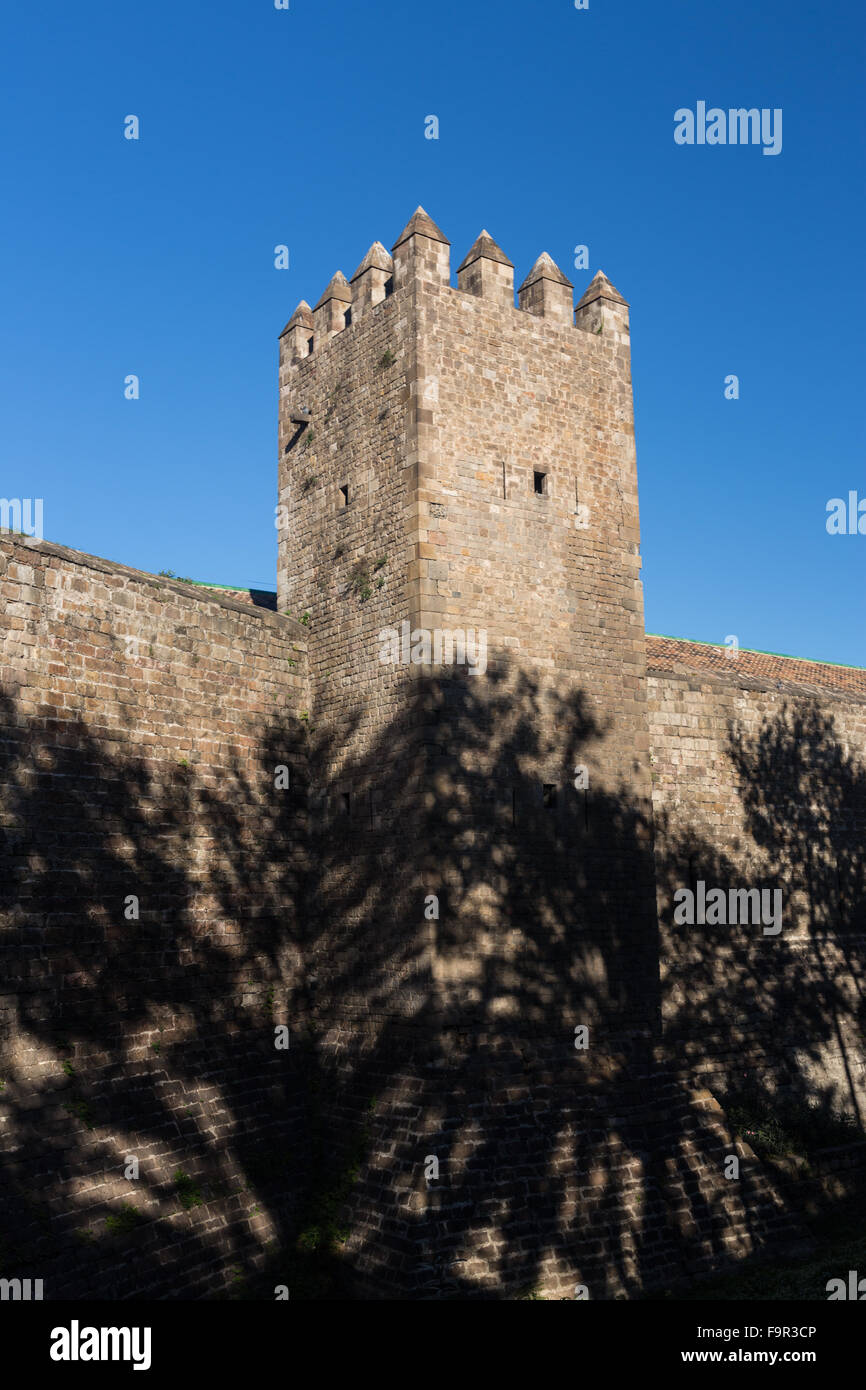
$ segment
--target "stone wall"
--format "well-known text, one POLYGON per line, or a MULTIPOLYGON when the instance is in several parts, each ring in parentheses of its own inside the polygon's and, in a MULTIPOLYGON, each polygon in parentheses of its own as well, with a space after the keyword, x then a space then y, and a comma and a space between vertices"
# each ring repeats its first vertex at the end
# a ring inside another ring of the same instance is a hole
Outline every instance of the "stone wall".
POLYGON ((3 1207, 1 1273, 45 1278, 46 1297, 191 1296, 230 1288, 233 1267, 252 1268, 281 1231, 303 1186, 304 1101, 294 1053, 274 1048, 274 1023, 293 1023, 299 985, 297 900, 304 876, 306 755, 306 632, 300 624, 232 597, 147 575, 54 545, 7 536, 0 539, 3 608, 0 826, 5 856, 0 892, 0 1082, 3 1207), (291 786, 275 787, 277 766, 290 767, 291 786))
POLYGON ((430 741, 428 767, 438 791, 430 822, 429 880, 441 884, 448 901, 437 932, 437 983, 456 1020, 531 1034, 591 1023, 609 1036, 653 1029, 655 1002, 645 966, 653 949, 654 908, 649 834, 650 784, 644 677, 644 626, 627 305, 602 275, 574 314, 572 286, 546 254, 537 260, 513 301, 513 268, 488 234, 481 234, 462 265, 456 290, 449 284, 447 246, 439 245, 438 275, 418 277, 417 300, 419 431, 419 528, 411 615, 421 628, 466 629, 487 634, 487 677, 439 669, 440 728, 430 741), (604 302, 605 320, 589 328, 586 306, 604 302))
POLYGON ((743 651, 731 659, 724 650, 671 639, 650 638, 648 687, 654 786, 654 822, 661 938, 662 1020, 666 1042, 701 1075, 720 1084, 747 1075, 818 1106, 863 1117, 866 1095, 862 1005, 866 971, 866 671, 743 651), (701 882, 724 890, 762 887, 782 892, 782 928, 765 932, 762 924, 677 925, 673 919, 673 893, 701 882))

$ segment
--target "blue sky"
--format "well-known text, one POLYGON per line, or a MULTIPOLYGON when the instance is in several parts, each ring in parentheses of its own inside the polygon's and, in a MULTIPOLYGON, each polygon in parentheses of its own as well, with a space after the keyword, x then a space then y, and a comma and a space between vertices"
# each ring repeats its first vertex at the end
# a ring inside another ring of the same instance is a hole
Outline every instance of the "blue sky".
POLYGON ((337 267, 350 275, 374 238, 390 246, 419 202, 451 239, 454 269, 483 226, 514 260, 519 280, 546 249, 582 291, 601 267, 630 302, 647 629, 719 643, 735 633, 741 645, 866 666, 866 537, 826 534, 827 500, 866 492, 862 407, 864 363, 862 8, 852 0, 698 3, 693 0, 595 0, 582 12, 570 0, 382 1, 293 0, 287 12, 264 0, 65 4, 53 1, 6 11, 0 60, 3 192, 2 487, 4 497, 43 497, 45 538, 142 568, 241 586, 275 587, 276 338, 300 298, 314 302, 337 267), (675 110, 697 104, 783 109, 783 150, 773 158, 754 146, 678 147, 673 140, 675 110), (122 138, 127 114, 140 116, 140 141, 122 138), (124 400, 126 374, 140 376, 141 399, 124 400), (290 246, 290 270, 275 270, 273 247, 290 246), (575 245, 589 245, 589 270, 574 270, 575 245), (423 138, 427 115, 440 117, 439 141, 423 138), (726 375, 739 376, 740 399, 724 399, 726 375))

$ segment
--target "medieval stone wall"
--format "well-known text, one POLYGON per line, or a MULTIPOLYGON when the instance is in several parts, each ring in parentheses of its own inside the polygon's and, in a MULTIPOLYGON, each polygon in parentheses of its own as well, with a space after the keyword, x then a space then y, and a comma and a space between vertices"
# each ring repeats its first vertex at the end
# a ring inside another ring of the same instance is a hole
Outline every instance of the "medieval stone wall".
POLYGON ((287 1180, 287 1166, 303 1164, 303 1096, 293 1054, 274 1049, 274 1024, 289 1022, 298 985, 298 896, 303 880, 305 783, 306 632, 299 624, 223 595, 143 574, 51 544, 7 536, 0 539, 3 608, 0 821, 5 859, 0 890, 0 1082, 3 1275, 45 1278, 45 1297, 193 1296, 230 1287, 232 1267, 261 1259, 301 1186, 287 1180), (256 1200, 277 1177, 279 1201, 256 1200), (277 790, 275 769, 289 767, 290 785, 277 790))
POLYGON ((866 1103, 866 1062, 862 1042, 866 949, 866 672, 741 651, 735 657, 692 643, 648 637, 650 668, 648 683, 654 787, 654 827, 661 940, 662 1016, 665 1040, 704 1077, 734 1082, 745 1073, 820 1107, 862 1117, 866 1103), (749 923, 675 924, 674 895, 679 888, 694 891, 701 880, 707 888, 780 890, 781 931, 749 923))
POLYGON ((591 1021, 611 1034, 653 1027, 654 996, 644 966, 653 945, 654 909, 648 833, 650 782, 644 682, 644 635, 627 307, 603 276, 593 283, 606 297, 607 320, 590 330, 579 307, 576 323, 571 285, 547 256, 539 257, 514 302, 512 268, 490 237, 482 233, 460 270, 456 289, 449 285, 447 247, 440 243, 439 272, 418 281, 419 400, 424 404, 420 440, 418 577, 414 608, 420 628, 484 632, 489 673, 485 679, 461 669, 438 669, 443 724, 430 749, 429 766, 438 793, 431 824, 430 878, 449 895, 438 933, 438 982, 455 1020, 475 1018, 483 1032, 507 1027, 531 1034, 591 1021), (462 854, 461 825, 472 844, 471 857, 462 854))

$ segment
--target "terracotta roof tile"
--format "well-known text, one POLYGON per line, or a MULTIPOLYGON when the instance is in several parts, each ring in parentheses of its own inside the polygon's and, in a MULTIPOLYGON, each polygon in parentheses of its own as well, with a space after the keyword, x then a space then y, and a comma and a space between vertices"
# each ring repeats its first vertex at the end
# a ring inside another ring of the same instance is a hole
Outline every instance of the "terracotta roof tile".
POLYGON ((647 634, 647 662, 650 673, 686 673, 709 674, 735 684, 742 679, 748 686, 754 683, 793 692, 819 694, 829 691, 866 700, 866 669, 834 665, 791 656, 740 649, 735 659, 729 656, 726 648, 667 636, 647 634))

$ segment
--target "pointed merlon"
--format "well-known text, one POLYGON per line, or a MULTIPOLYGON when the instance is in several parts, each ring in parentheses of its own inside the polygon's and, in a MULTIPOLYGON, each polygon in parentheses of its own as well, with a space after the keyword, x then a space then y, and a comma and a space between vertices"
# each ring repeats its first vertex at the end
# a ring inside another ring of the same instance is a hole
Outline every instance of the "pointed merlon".
POLYGON ((312 311, 308 303, 302 299, 280 335, 281 338, 292 329, 296 327, 302 327, 311 331, 313 330, 313 324, 312 311))
POLYGON ((500 263, 513 268, 513 264, 486 230, 482 231, 458 268, 458 274, 475 261, 482 258, 500 263))
POLYGON ((600 269, 594 277, 589 286, 577 305, 578 310, 599 298, 604 298, 628 306, 628 303, 600 269))
POLYGON ((450 246, 449 241, 420 205, 419 205, 392 248, 392 252, 409 238, 417 234, 450 246))
POLYGON ((393 270, 393 262, 392 258, 385 248, 379 241, 375 241, 371 246, 351 278, 352 283, 367 271, 373 269, 379 270, 390 274, 393 270))
POLYGON ((572 282, 567 278, 548 254, 544 252, 538 258, 520 288, 524 290, 540 279, 546 279, 572 289, 572 282))
POLYGON ((338 271, 333 277, 314 309, 319 309, 332 299, 351 304, 352 296, 350 287, 341 271, 338 271))

